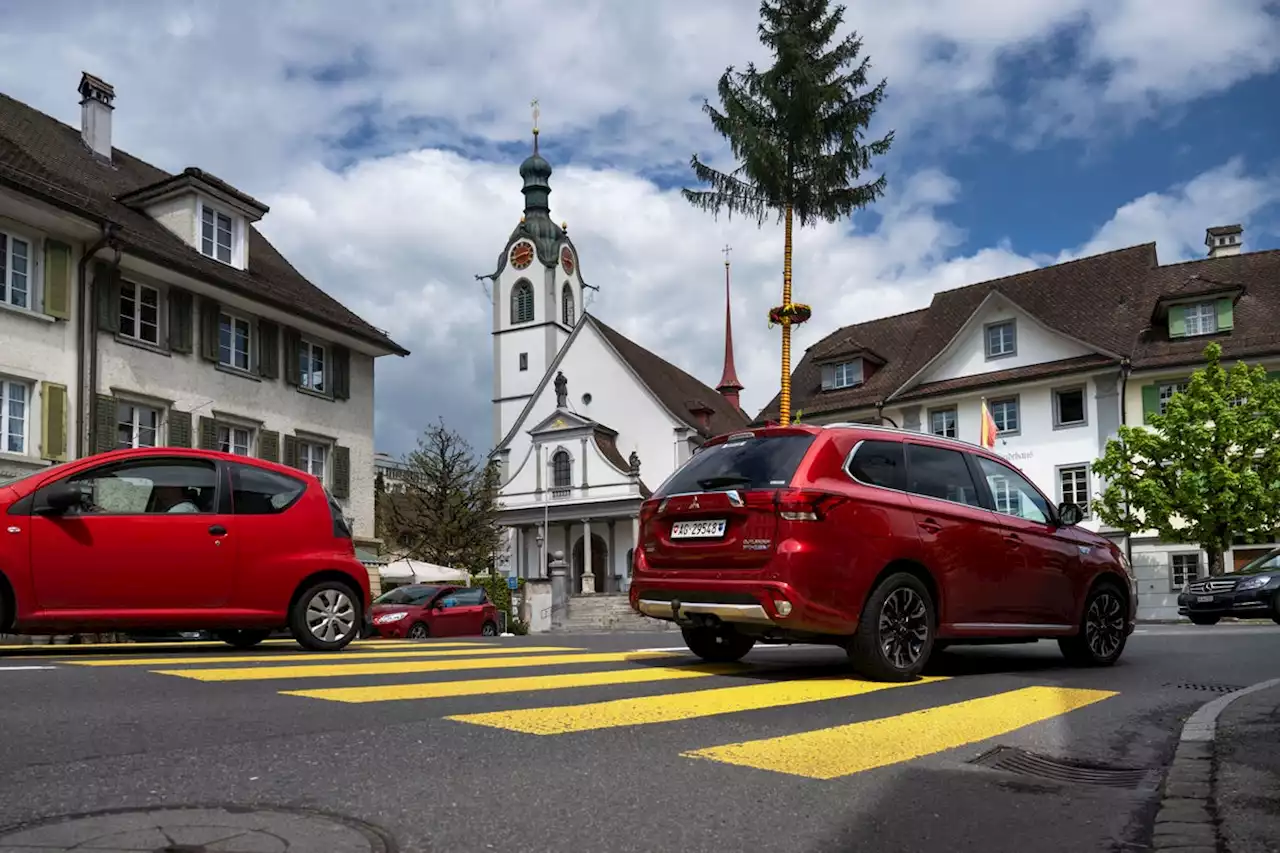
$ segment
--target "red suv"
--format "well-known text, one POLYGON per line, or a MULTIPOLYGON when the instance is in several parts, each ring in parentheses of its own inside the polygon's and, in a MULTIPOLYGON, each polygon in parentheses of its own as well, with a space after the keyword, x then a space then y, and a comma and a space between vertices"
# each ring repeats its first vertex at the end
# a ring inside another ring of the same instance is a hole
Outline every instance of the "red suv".
POLYGON ((231 645, 246 648, 258 644, 274 630, 286 625, 300 645, 313 650, 340 650, 366 628, 370 592, 368 572, 355 557, 351 534, 339 507, 317 479, 297 469, 231 454, 174 448, 147 448, 109 452, 48 468, 0 486, 0 632, 46 633, 144 629, 211 630, 231 645))
POLYGON ((810 642, 845 646, 858 670, 874 680, 911 680, 923 669, 933 649, 949 644, 1057 639, 1068 660, 1083 665, 1110 665, 1118 659, 1135 624, 1136 592, 1122 552, 1110 540, 1075 526, 1084 514, 1074 503, 1052 504, 1022 473, 998 456, 972 444, 919 433, 858 424, 796 426, 748 430, 710 440, 642 505, 640 543, 634 558, 630 605, 644 615, 678 622, 691 651, 709 661, 734 661, 757 643, 810 642))

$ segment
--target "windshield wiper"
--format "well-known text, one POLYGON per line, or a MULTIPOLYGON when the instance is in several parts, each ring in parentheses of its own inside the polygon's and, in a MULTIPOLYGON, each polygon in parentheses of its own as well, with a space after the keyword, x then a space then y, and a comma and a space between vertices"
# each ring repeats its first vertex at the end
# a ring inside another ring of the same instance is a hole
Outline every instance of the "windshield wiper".
POLYGON ((702 488, 707 489, 712 489, 738 485, 748 485, 752 482, 752 478, 739 475, 737 476, 723 476, 713 477, 697 480, 698 485, 702 488))

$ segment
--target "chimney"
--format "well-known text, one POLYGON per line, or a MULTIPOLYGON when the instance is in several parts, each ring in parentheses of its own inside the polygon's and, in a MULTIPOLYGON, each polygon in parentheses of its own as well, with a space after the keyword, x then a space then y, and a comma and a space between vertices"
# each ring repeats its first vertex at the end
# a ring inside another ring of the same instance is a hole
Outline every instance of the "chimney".
POLYGON ((112 122, 113 102, 115 95, 113 87, 99 78, 83 71, 78 90, 81 96, 82 118, 81 134, 84 143, 98 156, 110 162, 112 155, 112 122))
POLYGON ((725 326, 725 350, 722 377, 716 389, 734 408, 740 409, 739 395, 743 387, 736 374, 734 359, 731 320, 730 275, 730 265, 729 258, 730 246, 725 246, 724 252, 726 256, 725 267, 725 285, 726 303, 725 326))
POLYGON ((1209 227, 1206 231, 1205 243, 1208 248, 1208 258, 1216 258, 1234 256, 1241 254, 1243 227, 1237 223, 1233 225, 1209 227))
POLYGON ((716 411, 700 400, 693 400, 688 403, 687 407, 691 414, 693 414, 701 429, 705 433, 709 433, 711 428, 710 419, 716 411))

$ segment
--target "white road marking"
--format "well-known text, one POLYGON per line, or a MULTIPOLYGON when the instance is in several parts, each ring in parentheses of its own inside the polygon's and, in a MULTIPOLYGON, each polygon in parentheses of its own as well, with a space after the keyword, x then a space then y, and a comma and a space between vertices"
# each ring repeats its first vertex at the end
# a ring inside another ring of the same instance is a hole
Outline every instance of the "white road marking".
POLYGON ((0 666, 0 671, 16 671, 39 670, 52 670, 58 668, 54 666, 31 665, 27 666, 0 666))

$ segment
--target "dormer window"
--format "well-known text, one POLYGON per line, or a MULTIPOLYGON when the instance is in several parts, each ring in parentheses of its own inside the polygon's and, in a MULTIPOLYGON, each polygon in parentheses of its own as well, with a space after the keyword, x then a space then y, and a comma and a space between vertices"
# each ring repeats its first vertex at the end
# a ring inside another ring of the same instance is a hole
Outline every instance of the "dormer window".
POLYGON ((860 357, 846 361, 822 365, 822 387, 823 391, 851 388, 863 383, 863 362, 860 357))
POLYGON ((1228 296, 1168 306, 1168 329, 1170 338, 1192 337, 1209 335, 1231 330, 1233 326, 1233 299, 1228 296))
POLYGON ((201 208, 201 251, 204 255, 229 265, 232 264, 233 250, 233 220, 231 216, 202 203, 201 208))
POLYGON ((1217 331, 1216 316, 1216 305, 1212 302, 1203 302, 1186 306, 1185 321, 1185 335, 1191 336, 1212 334, 1217 331))

